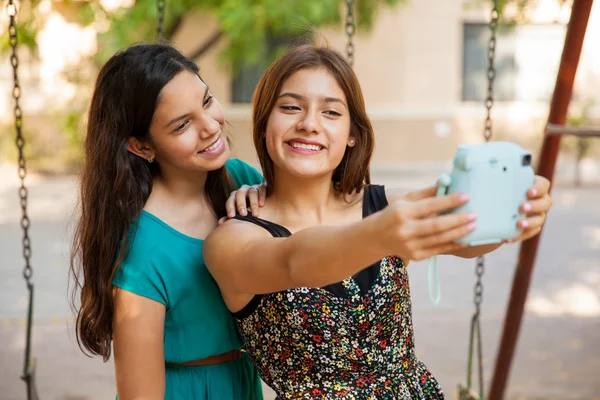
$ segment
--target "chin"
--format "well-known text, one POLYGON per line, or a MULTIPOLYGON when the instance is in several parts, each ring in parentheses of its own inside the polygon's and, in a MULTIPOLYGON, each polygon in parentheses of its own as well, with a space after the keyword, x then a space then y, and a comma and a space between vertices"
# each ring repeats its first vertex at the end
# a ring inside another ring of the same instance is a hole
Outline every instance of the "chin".
POLYGON ((286 169, 290 175, 300 178, 305 179, 317 179, 325 175, 329 175, 333 173, 333 170, 315 167, 311 168, 301 167, 291 167, 286 169))
POLYGON ((217 157, 210 159, 199 160, 197 163, 202 169, 208 171, 212 171, 217 170, 224 166, 228 160, 230 156, 230 152, 227 150, 221 154, 217 157))

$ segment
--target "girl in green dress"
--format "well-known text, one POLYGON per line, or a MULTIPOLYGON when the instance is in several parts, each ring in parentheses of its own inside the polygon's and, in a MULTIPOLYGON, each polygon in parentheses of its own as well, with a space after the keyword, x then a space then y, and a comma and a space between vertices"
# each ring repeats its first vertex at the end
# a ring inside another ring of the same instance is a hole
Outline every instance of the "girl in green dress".
POLYGON ((243 185, 259 185, 263 179, 256 170, 241 161, 229 158, 227 125, 220 105, 199 75, 198 66, 168 45, 135 45, 116 54, 105 64, 98 76, 89 112, 84 164, 81 178, 80 209, 72 254, 71 271, 75 282, 74 301, 78 293, 77 338, 83 351, 109 359, 113 349, 118 397, 122 399, 262 400, 260 380, 248 357, 239 351, 242 345, 231 316, 223 302, 218 288, 205 266, 202 252, 203 240, 226 214, 225 204, 231 192, 243 185))

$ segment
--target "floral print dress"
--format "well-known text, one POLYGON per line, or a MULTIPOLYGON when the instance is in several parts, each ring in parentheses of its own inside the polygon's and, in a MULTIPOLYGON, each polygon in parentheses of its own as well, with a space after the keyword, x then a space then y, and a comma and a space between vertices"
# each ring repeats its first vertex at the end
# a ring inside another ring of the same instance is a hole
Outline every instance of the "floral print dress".
MULTIPOLYGON (((234 314, 239 330, 245 341, 245 349, 253 360, 261 377, 277 394, 279 399, 445 399, 442 390, 427 368, 415 357, 410 292, 407 272, 402 260, 393 256, 389 256, 339 283, 322 288, 300 288, 257 296, 242 310, 234 314)), ((384 187, 372 185, 365 189, 363 204, 363 218, 387 206, 384 187)), ((283 227, 258 218, 237 216, 238 219, 254 223, 265 228, 275 237, 286 237, 292 234, 283 227)))

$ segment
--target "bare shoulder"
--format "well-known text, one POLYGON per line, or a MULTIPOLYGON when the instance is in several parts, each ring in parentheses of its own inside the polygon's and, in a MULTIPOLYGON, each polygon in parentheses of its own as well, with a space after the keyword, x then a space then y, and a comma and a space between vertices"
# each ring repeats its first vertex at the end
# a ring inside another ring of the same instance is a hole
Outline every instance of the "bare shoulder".
POLYGON ((225 237, 230 241, 235 238, 270 236, 270 234, 263 228, 251 222, 233 218, 235 219, 229 219, 212 231, 205 241, 205 246, 211 242, 214 242, 225 237))
POLYGON ((236 219, 229 219, 209 234, 204 243, 203 248, 203 252, 204 258, 209 268, 217 268, 221 265, 227 264, 227 262, 220 262, 231 260, 245 245, 254 240, 272 236, 263 228, 250 222, 236 219))

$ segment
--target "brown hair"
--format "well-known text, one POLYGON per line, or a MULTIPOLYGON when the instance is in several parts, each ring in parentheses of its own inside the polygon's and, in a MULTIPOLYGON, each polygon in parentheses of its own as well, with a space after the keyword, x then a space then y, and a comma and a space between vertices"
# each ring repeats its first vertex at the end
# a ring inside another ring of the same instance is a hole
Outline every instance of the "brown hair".
POLYGON ((355 147, 347 147, 341 162, 334 171, 332 180, 335 184, 335 188, 345 194, 351 194, 357 192, 370 183, 370 175, 369 166, 374 146, 374 135, 372 126, 366 111, 363 95, 358 81, 352 69, 341 54, 328 48, 311 45, 303 45, 292 49, 275 61, 266 71, 258 82, 252 101, 253 135, 254 143, 261 165, 267 187, 268 193, 272 193, 274 182, 274 166, 267 150, 265 137, 268 120, 277 100, 282 85, 292 74, 302 69, 325 68, 331 73, 344 92, 348 103, 351 122, 350 133, 355 139, 355 147))
MULTIPOLYGON (((130 229, 139 216, 152 190, 153 178, 161 172, 157 161, 151 164, 128 151, 128 141, 131 136, 143 140, 149 140, 149 128, 162 88, 184 69, 198 75, 197 65, 170 46, 155 44, 143 44, 133 46, 112 56, 102 68, 97 78, 89 112, 80 189, 80 214, 75 233, 71 257, 70 271, 74 284, 72 295, 72 304, 77 313, 76 329, 77 339, 80 348, 108 360, 111 353, 113 306, 113 278, 127 253, 130 229), (77 294, 80 289, 80 308, 76 303, 77 294)), ((227 170, 223 167, 214 171, 209 171, 204 190, 212 208, 218 217, 226 215, 225 202, 233 188, 227 170)))

